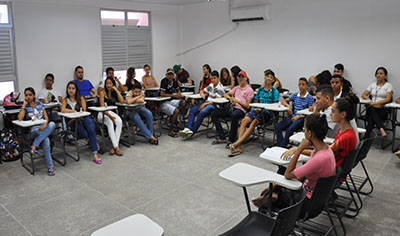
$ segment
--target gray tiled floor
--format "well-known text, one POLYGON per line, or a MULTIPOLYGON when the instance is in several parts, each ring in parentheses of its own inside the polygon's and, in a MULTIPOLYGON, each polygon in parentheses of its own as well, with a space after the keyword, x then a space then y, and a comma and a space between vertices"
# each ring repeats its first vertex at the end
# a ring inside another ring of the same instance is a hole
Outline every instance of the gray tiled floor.
MULTIPOLYGON (((212 139, 207 139, 203 133, 191 140, 174 139, 169 137, 165 133, 161 136, 159 146, 149 145, 139 136, 136 144, 130 148, 122 148, 126 154, 122 157, 103 155, 103 165, 96 165, 91 161, 89 150, 83 150, 81 161, 76 162, 69 159, 65 168, 56 164, 56 177, 47 177, 44 161, 37 161, 39 170, 35 176, 31 176, 26 170, 22 168, 19 161, 0 165, 0 235, 75 235, 88 236, 97 229, 135 213, 144 213, 165 228, 165 236, 197 236, 217 235, 224 232, 239 222, 247 214, 246 207, 241 189, 217 176, 220 171, 237 162, 244 162, 275 171, 276 167, 257 157, 262 151, 259 141, 249 143, 244 146, 245 153, 235 158, 227 158, 228 151, 221 145, 211 146, 212 139)), ((354 219, 344 219, 349 235, 400 235, 399 223, 400 217, 400 183, 398 179, 400 168, 400 160, 387 150, 381 150, 378 146, 374 146, 365 162, 375 185, 375 190, 371 196, 364 197, 364 206, 359 216, 354 219)), ((255 186, 248 189, 251 198, 257 196, 265 186, 255 186)), ((362 174, 361 169, 357 167, 353 172, 362 174)))

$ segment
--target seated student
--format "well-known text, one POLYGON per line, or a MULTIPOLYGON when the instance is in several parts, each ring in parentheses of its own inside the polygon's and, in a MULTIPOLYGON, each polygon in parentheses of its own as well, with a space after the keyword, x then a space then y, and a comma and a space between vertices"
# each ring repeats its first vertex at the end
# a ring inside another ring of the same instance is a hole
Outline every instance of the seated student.
MULTIPOLYGON (((239 85, 237 75, 238 77, 238 74, 242 71, 240 67, 236 65, 234 66, 230 69, 231 71, 232 77, 234 81, 232 82, 234 82, 234 86, 238 86, 239 85)), ((249 84, 249 81, 247 77, 248 82, 249 84)))
POLYGON ((97 91, 96 90, 93 86, 91 82, 89 80, 85 80, 84 77, 84 71, 83 67, 78 65, 75 69, 75 75, 76 79, 74 81, 78 87, 81 95, 86 98, 91 97, 97 97, 98 95, 97 91))
MULTIPOLYGON (((208 100, 191 108, 190 111, 187 126, 184 130, 180 131, 180 134, 185 138, 190 138, 194 134, 195 134, 202 123, 204 118, 212 113, 215 108, 214 103, 208 100), (197 114, 197 119, 195 119, 197 114)), ((200 91, 200 95, 204 100, 207 92, 209 94, 208 98, 220 98, 224 96, 224 89, 222 85, 219 80, 219 75, 218 71, 213 71, 211 74, 211 83, 207 87, 200 91)))
POLYGON ((342 90, 343 84, 343 79, 340 75, 336 74, 334 74, 331 79, 330 83, 334 93, 334 101, 335 101, 339 98, 346 97, 346 96, 348 92, 344 92, 346 91, 342 90))
POLYGON ((220 80, 221 84, 225 87, 227 87, 231 88, 231 89, 235 87, 233 78, 231 76, 228 69, 225 67, 221 69, 220 76, 221 76, 220 80))
POLYGON ((159 86, 156 80, 153 75, 150 74, 151 70, 150 66, 146 64, 144 67, 145 74, 142 78, 142 83, 143 81, 144 88, 158 88, 159 86))
POLYGON ((298 111, 309 108, 314 104, 314 100, 312 96, 307 92, 307 78, 300 78, 298 86, 299 86, 299 92, 293 94, 288 98, 282 101, 283 105, 289 108, 288 113, 289 116, 279 123, 275 125, 275 131, 277 138, 277 145, 281 147, 286 147, 289 141, 289 137, 293 135, 294 132, 303 127, 304 120, 304 116, 297 113, 298 111), (283 138, 282 131, 287 128, 285 138, 283 138), (291 100, 294 104, 293 106, 295 111, 292 110, 292 105, 288 104, 291 100))
MULTIPOLYGON (((87 107, 86 102, 83 96, 81 96, 80 91, 77 85, 74 81, 70 81, 67 85, 66 93, 67 95, 63 100, 61 110, 61 112, 66 113, 72 113, 82 111, 86 111, 87 107)), ((78 134, 84 138, 89 140, 90 147, 93 155, 93 161, 97 164, 102 164, 102 161, 100 157, 98 157, 98 144, 96 134, 96 130, 95 123, 91 117, 92 116, 86 116, 81 118, 81 122, 77 122, 78 128, 78 134)), ((71 120, 67 124, 74 126, 76 123, 71 120)), ((74 129, 74 127, 71 128, 74 129)))
POLYGON ((182 65, 174 65, 173 67, 173 71, 176 75, 176 80, 179 86, 180 87, 181 87, 186 84, 194 85, 194 81, 191 79, 189 74, 185 69, 180 66, 182 65))
MULTIPOLYGON (((146 139, 148 139, 151 144, 158 145, 158 140, 153 134, 153 116, 151 111, 146 108, 146 107, 143 106, 133 111, 127 111, 128 113, 128 117, 136 123, 136 124, 140 129, 144 135, 146 139), (144 117, 146 121, 147 125, 147 126, 143 123, 142 117, 144 117)), ((138 84, 134 84, 132 90, 130 90, 126 96, 126 104, 140 103, 144 103, 145 99, 145 95, 142 92, 142 87, 138 84)))
POLYGON ((37 156, 38 152, 37 150, 40 144, 42 144, 42 146, 48 169, 48 175, 51 176, 55 175, 54 167, 51 154, 49 135, 51 135, 54 130, 56 126, 54 122, 49 121, 45 108, 41 102, 35 102, 35 90, 31 87, 27 87, 24 92, 25 98, 22 106, 20 111, 18 115, 18 120, 23 120, 26 114, 30 119, 35 120, 45 119, 47 121, 42 125, 38 125, 31 127, 30 131, 33 142, 31 147, 30 152, 33 156, 37 156))
POLYGON ((217 139, 212 144, 227 143, 226 138, 224 133, 219 119, 230 115, 231 119, 231 127, 230 127, 228 143, 232 143, 236 141, 238 125, 240 120, 244 117, 246 113, 250 108, 249 104, 250 104, 254 96, 254 91, 248 83, 244 72, 238 76, 239 85, 235 87, 229 92, 223 96, 228 99, 232 105, 232 107, 222 106, 220 109, 216 108, 211 114, 211 116, 217 132, 217 139))
POLYGON ((272 74, 273 76, 273 80, 272 84, 274 88, 275 87, 279 92, 282 92, 282 85, 280 81, 276 76, 275 78, 275 74, 272 70, 268 69, 265 72, 264 70, 264 75, 268 74, 272 74))
POLYGON ((204 64, 206 65, 203 65, 202 70, 203 68, 203 76, 202 80, 200 84, 200 91, 206 88, 211 82, 211 73, 212 71, 209 65, 208 64, 204 64))
MULTIPOLYGON (((242 149, 241 146, 244 141, 248 138, 259 123, 263 121, 263 115, 265 120, 265 121, 269 121, 271 118, 270 112, 266 110, 259 108, 254 108, 242 119, 239 132, 238 140, 234 143, 229 145, 230 149, 230 153, 229 157, 233 157, 242 153, 242 149), (246 131, 246 127, 250 124, 249 128, 246 131)), ((270 103, 279 102, 279 93, 277 89, 272 86, 273 77, 272 71, 265 74, 265 80, 263 85, 259 88, 255 97, 255 103, 270 103)), ((247 73, 243 71, 238 74, 247 77, 247 73)))
MULTIPOLYGON (((119 79, 119 78, 114 75, 114 68, 111 67, 107 67, 106 70, 106 78, 111 77, 114 81, 115 79, 116 84, 118 84, 118 87, 117 87, 119 91, 122 91, 121 86, 123 86, 123 85, 119 79)), ((104 86, 105 82, 103 79, 99 82, 98 87, 98 92, 99 94, 104 90, 104 86)))
POLYGON ((334 66, 334 75, 340 75, 342 78, 342 91, 346 94, 352 91, 352 84, 348 80, 343 77, 344 73, 344 68, 343 64, 339 63, 334 66))
MULTIPOLYGON (((98 113, 98 117, 97 119, 101 122, 104 116, 104 123, 108 129, 108 133, 112 143, 113 147, 110 151, 111 155, 117 154, 118 156, 122 156, 123 154, 122 150, 119 147, 119 142, 121 134, 122 128, 122 120, 118 114, 118 110, 114 111, 116 112, 110 111, 104 112, 104 114, 100 112, 98 113), (115 129, 113 128, 115 124, 115 129)), ((105 106, 115 106, 116 102, 124 103, 124 99, 116 87, 116 83, 114 79, 110 75, 105 81, 105 86, 104 90, 100 92, 100 106, 104 107, 105 106)))
MULTIPOLYGON (((285 178, 301 180, 305 179, 303 187, 307 192, 305 201, 301 209, 300 218, 304 217, 305 213, 310 209, 310 202, 314 189, 319 178, 325 178, 335 175, 335 160, 333 152, 328 145, 323 142, 328 130, 326 116, 317 114, 314 113, 306 117, 304 125, 305 133, 305 137, 297 149, 284 174, 285 178), (310 160, 303 165, 296 167, 298 163, 298 159, 303 150, 308 150, 311 146, 313 149, 310 160)), ((274 185, 272 190, 268 188, 263 191, 260 197, 252 200, 253 204, 258 207, 267 207, 269 203, 269 191, 272 191, 272 205, 281 209, 290 206, 291 193, 278 185, 274 185)), ((318 215, 322 209, 317 209, 319 210, 310 214, 314 216, 318 215)))
POLYGON ((131 91, 133 89, 133 85, 137 84, 141 86, 142 86, 140 82, 135 79, 136 74, 135 69, 134 67, 130 67, 127 69, 126 76, 126 81, 125 85, 121 85, 121 91, 126 92, 131 91))
POLYGON ((168 68, 166 73, 166 77, 161 80, 160 88, 161 92, 160 92, 162 97, 170 97, 173 99, 163 102, 160 107, 160 111, 170 116, 170 126, 168 134, 171 137, 176 138, 180 137, 174 132, 174 128, 176 125, 177 118, 179 114, 180 110, 183 110, 186 104, 185 100, 181 99, 185 97, 181 94, 177 80, 174 77, 174 71, 172 68, 168 68))
POLYGON ((367 106, 366 116, 367 118, 367 124, 365 136, 366 138, 369 137, 375 125, 379 129, 382 136, 387 136, 386 132, 383 127, 383 122, 387 117, 389 113, 388 109, 385 108, 384 105, 391 102, 393 93, 393 87, 387 80, 387 69, 383 67, 380 67, 376 69, 375 76, 378 82, 371 83, 362 95, 362 98, 371 101, 367 106))
POLYGON ((62 103, 62 99, 61 92, 53 87, 54 81, 54 75, 50 73, 45 76, 45 88, 44 88, 39 92, 38 97, 39 101, 43 103, 58 102, 62 103))

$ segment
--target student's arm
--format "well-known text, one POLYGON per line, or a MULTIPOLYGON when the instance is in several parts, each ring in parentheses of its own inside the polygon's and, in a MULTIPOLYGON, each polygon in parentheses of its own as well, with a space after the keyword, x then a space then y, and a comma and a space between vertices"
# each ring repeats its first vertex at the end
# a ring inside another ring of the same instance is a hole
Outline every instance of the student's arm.
POLYGON ((159 87, 159 84, 158 84, 156 79, 152 76, 151 77, 154 82, 156 87, 159 87))
POLYGON ((204 100, 205 98, 205 91, 203 91, 207 88, 203 89, 200 91, 200 95, 204 100))
MULTIPOLYGON (((105 92, 104 90, 100 92, 100 105, 101 107, 105 107, 105 92)), ((108 116, 113 122, 113 123, 115 122, 115 118, 108 113, 109 112, 104 112, 104 115, 108 116)))
POLYGON ((279 88, 281 84, 279 80, 277 79, 276 78, 274 85, 273 85, 277 90, 279 88))
POLYGON ((39 101, 42 103, 46 103, 45 99, 44 98, 40 98, 39 101))
POLYGON ((301 155, 303 150, 307 149, 311 144, 310 143, 307 139, 303 139, 296 151, 287 168, 284 174, 285 178, 288 179, 297 179, 297 178, 294 173, 298 160, 299 156, 301 155))
POLYGON ((385 104, 389 103, 390 102, 392 98, 393 92, 391 91, 392 92, 387 92, 386 97, 384 100, 379 101, 370 103, 371 106, 375 107, 380 108, 385 104))
POLYGON ((116 89, 114 85, 113 88, 117 95, 118 99, 117 98, 118 102, 122 103, 126 102, 125 101, 123 97, 120 92, 119 92, 117 88, 116 89))
POLYGON ((62 103, 62 96, 58 96, 58 102, 62 103))
POLYGON ((145 100, 145 98, 143 94, 140 95, 135 97, 127 96, 126 99, 126 103, 128 104, 139 103, 143 103, 145 100))
POLYGON ((81 97, 82 111, 86 111, 87 110, 87 106, 85 98, 82 96, 81 97))
POLYGON ((25 116, 25 110, 27 103, 27 102, 28 101, 24 100, 23 104, 19 113, 18 114, 18 120, 23 120, 25 116))
POLYGON ((93 97, 97 97, 98 96, 98 92, 93 88, 92 87, 91 92, 93 97))
POLYGON ((235 87, 234 77, 233 79, 232 75, 230 79, 231 83, 228 87, 232 88, 231 89, 235 87))
POLYGON ((119 88, 122 92, 127 92, 128 90, 127 86, 121 84, 120 83, 119 88))
POLYGON ((368 97, 370 93, 370 91, 369 90, 365 90, 363 94, 362 93, 362 98, 368 100, 372 100, 368 97))
POLYGON ((67 98, 64 98, 62 101, 61 112, 64 113, 71 113, 75 112, 75 110, 69 109, 67 107, 67 98))
POLYGON ((293 113, 292 106, 288 103, 290 102, 290 98, 285 98, 287 99, 282 100, 282 105, 286 106, 286 108, 287 106, 289 110, 287 111, 289 116, 291 116, 293 113))
POLYGON ((191 82, 189 83, 193 84, 193 80, 189 77, 187 78, 188 82, 191 82))
POLYGON ((400 103, 400 98, 399 96, 396 100, 396 103, 400 103))
POLYGON ((43 131, 46 127, 49 121, 49 119, 47 113, 45 109, 42 110, 42 111, 44 118, 46 121, 39 129, 39 131, 43 131))

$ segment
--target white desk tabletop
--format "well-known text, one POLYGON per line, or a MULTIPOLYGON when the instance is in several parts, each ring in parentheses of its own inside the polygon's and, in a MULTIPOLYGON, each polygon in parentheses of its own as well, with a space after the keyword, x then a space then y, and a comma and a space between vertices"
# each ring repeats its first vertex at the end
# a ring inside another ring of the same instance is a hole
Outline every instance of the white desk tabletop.
POLYGON ((372 102, 371 100, 364 99, 360 98, 359 101, 360 104, 368 104, 372 102))
POLYGON ((58 102, 53 102, 49 103, 43 103, 44 107, 47 109, 53 108, 61 106, 62 105, 58 102))
POLYGON ((385 104, 385 107, 389 108, 400 109, 400 104, 393 102, 391 103, 385 104))
MULTIPOLYGON (((300 144, 301 142, 305 137, 305 136, 304 132, 299 132, 295 134, 291 136, 290 136, 289 140, 290 142, 300 144)), ((324 140, 325 143, 330 145, 331 144, 335 141, 334 140, 333 138, 326 137, 324 140)))
POLYGON ((227 92, 231 91, 231 88, 229 87, 223 86, 225 87, 223 87, 225 92, 227 92))
POLYGON ((135 103, 131 104, 123 103, 118 103, 117 101, 116 105, 118 106, 125 107, 129 107, 127 108, 132 107, 132 108, 134 107, 138 107, 143 106, 147 103, 146 102, 142 103, 135 103))
POLYGON ((208 101, 219 104, 221 104, 229 102, 229 100, 225 98, 214 98, 216 99, 209 98, 208 101))
POLYGON ((92 106, 87 108, 90 110, 91 110, 99 112, 103 112, 117 109, 117 106, 112 106, 102 107, 98 107, 92 106))
POLYGON ((183 96, 195 94, 192 92, 181 92, 181 93, 183 96))
POLYGON ((185 88, 195 88, 195 86, 193 85, 183 85, 180 87, 185 88))
POLYGON ((82 111, 82 112, 64 113, 61 112, 57 113, 61 116, 72 119, 77 118, 86 117, 84 116, 88 116, 92 113, 86 111, 82 111))
POLYGON ((157 91, 161 89, 158 87, 154 87, 156 88, 146 88, 143 90, 148 91, 157 91))
POLYGON ((362 134, 366 133, 366 129, 358 127, 357 126, 357 130, 358 134, 362 134))
MULTIPOLYGON (((287 160, 281 158, 281 156, 284 152, 288 150, 288 149, 280 147, 274 147, 270 148, 267 148, 264 152, 260 154, 260 158, 267 160, 272 163, 278 165, 288 165, 291 159, 287 159, 287 160)), ((311 157, 301 154, 298 160, 298 162, 307 162, 310 158, 311 157)))
POLYGON ((254 166, 244 163, 237 163, 224 170, 219 173, 219 176, 241 187, 245 187, 259 184, 264 183, 271 183, 280 185, 289 189, 296 190, 300 189, 302 185, 301 181, 295 180, 290 180, 285 178, 284 176, 271 171, 267 170, 254 166))
POLYGON ((190 94, 188 95, 184 95, 187 97, 193 99, 202 99, 201 95, 199 94, 190 94))
POLYGON ((145 97, 145 101, 158 101, 158 102, 170 100, 172 98, 170 97, 145 97))
POLYGON ((307 116, 312 114, 313 112, 314 111, 309 111, 309 109, 307 108, 302 110, 301 110, 297 112, 298 114, 307 116))
POLYGON ((86 102, 90 102, 95 101, 95 99, 98 97, 86 97, 88 98, 85 97, 86 102))
POLYGON ((93 232, 91 236, 160 236, 164 233, 164 229, 156 223, 146 216, 142 214, 135 214, 106 226, 94 232, 93 232))
POLYGON ((258 108, 262 108, 271 111, 285 111, 289 110, 289 108, 279 103, 250 103, 249 105, 252 107, 258 108))
POLYGON ((8 110, 4 109, 0 111, 4 114, 18 114, 19 113, 21 109, 12 109, 8 110))
POLYGON ((46 120, 42 120, 44 119, 40 120, 34 120, 36 121, 28 120, 13 120, 12 123, 16 125, 24 128, 29 127, 30 127, 43 124, 46 123, 46 120))

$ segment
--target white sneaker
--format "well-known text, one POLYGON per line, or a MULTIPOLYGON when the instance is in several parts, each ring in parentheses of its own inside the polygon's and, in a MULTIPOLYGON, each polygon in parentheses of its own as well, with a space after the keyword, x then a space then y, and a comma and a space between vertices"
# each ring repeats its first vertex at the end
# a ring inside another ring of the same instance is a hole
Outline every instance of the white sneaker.
POLYGON ((188 130, 189 131, 191 130, 187 128, 182 129, 184 130, 179 131, 179 135, 183 137, 187 134, 188 130))
POLYGON ((187 139, 192 137, 193 133, 193 131, 189 129, 188 130, 185 134, 185 137, 183 138, 187 139))

